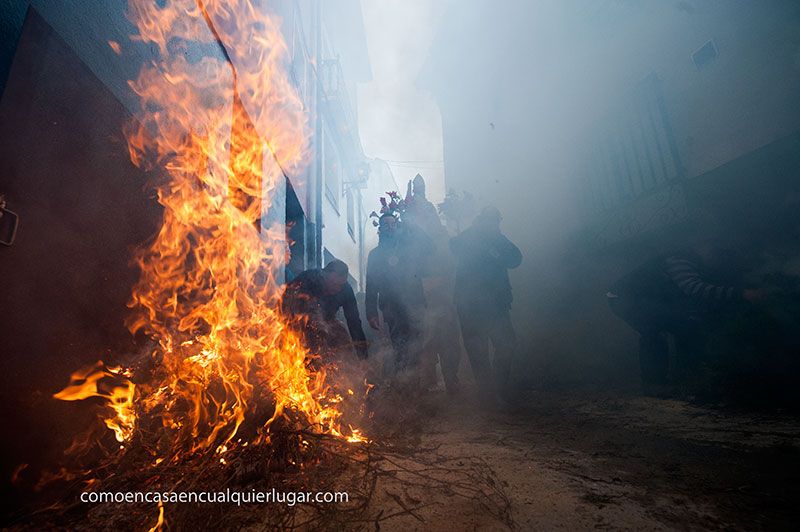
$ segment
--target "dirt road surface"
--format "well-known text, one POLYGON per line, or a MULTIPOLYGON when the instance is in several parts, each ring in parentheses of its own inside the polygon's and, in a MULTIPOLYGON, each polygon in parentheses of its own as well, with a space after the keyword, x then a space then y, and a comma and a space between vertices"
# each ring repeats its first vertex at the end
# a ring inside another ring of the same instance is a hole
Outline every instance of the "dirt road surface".
POLYGON ((800 421, 787 414, 754 414, 694 405, 683 401, 586 391, 566 393, 554 392, 528 392, 515 409, 488 408, 467 396, 452 401, 443 394, 433 396, 408 460, 429 464, 480 464, 485 468, 474 477, 495 493, 481 503, 482 496, 462 497, 440 490, 388 482, 379 483, 377 501, 385 515, 398 514, 375 524, 382 530, 469 530, 473 529, 570 530, 606 529, 619 530, 679 530, 694 529, 770 530, 795 528, 800 498, 800 421))

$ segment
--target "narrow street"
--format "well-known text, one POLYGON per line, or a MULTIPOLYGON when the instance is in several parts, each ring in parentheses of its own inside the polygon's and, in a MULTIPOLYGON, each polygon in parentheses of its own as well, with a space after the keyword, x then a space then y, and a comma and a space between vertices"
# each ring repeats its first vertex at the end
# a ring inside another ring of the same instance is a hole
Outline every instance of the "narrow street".
POLYGON ((0 0, 0 416, 6 435, 0 448, 0 530, 25 530, 253 530, 367 531, 800 530, 800 1, 642 0, 0 0))

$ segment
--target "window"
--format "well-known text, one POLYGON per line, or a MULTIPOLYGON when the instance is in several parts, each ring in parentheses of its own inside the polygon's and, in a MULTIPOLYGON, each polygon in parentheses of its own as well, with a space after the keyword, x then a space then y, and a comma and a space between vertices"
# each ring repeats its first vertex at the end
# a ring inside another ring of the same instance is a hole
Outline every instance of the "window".
POLYGON ((310 85, 308 77, 309 64, 305 39, 302 24, 302 18, 296 7, 293 14, 292 45, 291 55, 292 55, 290 72, 301 99, 305 106, 310 99, 310 85))
POLYGON ((339 198, 341 194, 342 172, 342 168, 341 161, 338 149, 331 137, 326 130, 324 134, 324 172, 325 194, 327 198, 338 214, 339 212, 339 198))
POLYGON ((592 146, 588 151, 584 168, 581 172, 582 202, 589 211, 601 212, 629 204, 635 199, 663 189, 684 175, 683 169, 658 78, 653 73, 628 94, 624 106, 607 115, 600 123, 592 146))

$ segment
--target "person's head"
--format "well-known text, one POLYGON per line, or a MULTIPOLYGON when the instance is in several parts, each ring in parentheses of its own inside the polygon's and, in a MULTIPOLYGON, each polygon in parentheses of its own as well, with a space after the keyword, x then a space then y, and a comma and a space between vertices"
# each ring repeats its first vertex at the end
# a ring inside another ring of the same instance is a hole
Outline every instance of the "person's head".
POLYGON ((385 241, 393 239, 397 232, 398 219, 392 213, 384 213, 379 219, 379 237, 381 241, 385 241))
POLYGON ((347 264, 340 260, 335 259, 328 262, 328 263, 323 270, 324 284, 324 292, 329 295, 338 293, 344 286, 347 282, 349 270, 347 264))
POLYGON ((479 215, 474 220, 474 225, 482 229, 489 231, 499 231, 502 218, 500 211, 495 206, 488 206, 483 208, 479 215))
POLYGON ((413 192, 414 196, 419 196, 424 198, 426 194, 426 185, 424 179, 420 174, 416 174, 415 178, 413 180, 413 192))

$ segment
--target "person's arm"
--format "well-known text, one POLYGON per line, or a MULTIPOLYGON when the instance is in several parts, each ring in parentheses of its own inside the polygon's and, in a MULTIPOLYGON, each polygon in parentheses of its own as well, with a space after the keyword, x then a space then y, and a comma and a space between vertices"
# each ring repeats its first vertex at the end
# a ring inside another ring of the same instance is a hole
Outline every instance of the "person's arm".
POLYGON ((345 285, 342 303, 343 311, 350 335, 351 339, 360 358, 366 358, 366 336, 363 329, 356 301, 355 295, 352 288, 349 283, 345 285))
POLYGON ((501 265, 507 269, 513 269, 519 266, 522 261, 522 254, 518 247, 509 240, 506 236, 500 234, 495 238, 492 246, 497 255, 496 259, 498 260, 501 265))
POLYGON ((673 256, 666 259, 666 272, 669 277, 683 293, 694 300, 715 303, 740 301, 745 297, 742 289, 731 286, 719 286, 708 282, 701 277, 697 263, 687 257, 673 256))

